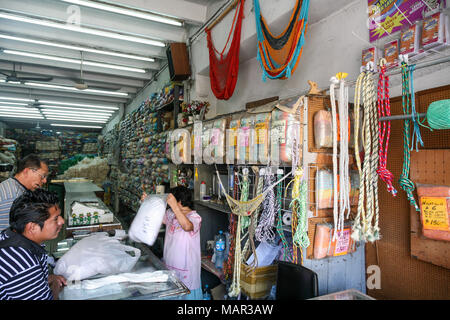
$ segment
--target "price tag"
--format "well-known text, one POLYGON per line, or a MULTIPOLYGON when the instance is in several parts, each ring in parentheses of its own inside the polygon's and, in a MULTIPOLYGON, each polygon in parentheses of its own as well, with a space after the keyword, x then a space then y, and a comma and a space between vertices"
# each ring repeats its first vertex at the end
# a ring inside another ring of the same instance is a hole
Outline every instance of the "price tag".
POLYGON ((336 242, 334 253, 333 256, 338 256, 347 254, 349 248, 350 240, 350 228, 344 228, 342 232, 338 230, 338 236, 336 242))
POLYGON ((448 231, 449 227, 448 215, 447 208, 447 201, 446 197, 421 197, 421 210, 423 225, 424 229, 433 230, 441 230, 448 231))

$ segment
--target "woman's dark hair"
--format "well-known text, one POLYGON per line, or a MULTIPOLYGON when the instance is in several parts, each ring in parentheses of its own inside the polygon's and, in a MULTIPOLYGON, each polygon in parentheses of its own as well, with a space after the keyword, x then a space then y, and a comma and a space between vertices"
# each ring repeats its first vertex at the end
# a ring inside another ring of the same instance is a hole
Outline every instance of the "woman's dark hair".
POLYGON ((56 193, 47 191, 43 189, 38 189, 34 191, 26 191, 13 202, 10 211, 10 225, 12 229, 21 234, 24 232, 26 225, 30 222, 38 224, 42 230, 45 222, 50 216, 49 209, 59 203, 58 197, 56 193))
POLYGON ((194 204, 192 198, 192 190, 184 186, 178 186, 176 187, 171 189, 169 192, 173 194, 177 201, 180 201, 182 206, 187 207, 193 209, 194 204))
POLYGON ((30 168, 37 169, 41 168, 41 163, 43 162, 37 155, 33 154, 29 154, 22 159, 19 159, 17 165, 17 173, 23 172, 22 171, 26 168, 30 168))

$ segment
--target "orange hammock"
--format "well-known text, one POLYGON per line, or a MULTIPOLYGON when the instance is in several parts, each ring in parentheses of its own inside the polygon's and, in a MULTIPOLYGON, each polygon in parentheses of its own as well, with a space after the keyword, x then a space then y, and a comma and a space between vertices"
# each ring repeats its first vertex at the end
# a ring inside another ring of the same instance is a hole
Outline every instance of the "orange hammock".
POLYGON ((211 88, 216 98, 223 100, 228 100, 233 94, 237 81, 239 66, 239 58, 240 42, 243 13, 243 7, 245 0, 239 0, 239 5, 235 12, 232 27, 228 36, 228 38, 223 50, 220 52, 215 48, 212 42, 211 33, 211 29, 206 29, 207 37, 207 42, 209 51, 210 69, 210 76, 211 88), (233 34, 233 39, 227 54, 224 56, 224 52, 228 45, 232 32, 233 34), (215 54, 219 54, 219 57, 215 54))
POLYGON ((267 77, 274 79, 278 78, 283 79, 289 78, 296 68, 300 59, 302 53, 304 41, 304 36, 307 30, 307 19, 309 4, 309 0, 298 0, 294 10, 291 16, 289 24, 281 34, 277 37, 272 34, 268 27, 265 19, 260 13, 259 0, 254 0, 256 25, 257 29, 258 45, 258 59, 263 70, 263 80, 267 77))

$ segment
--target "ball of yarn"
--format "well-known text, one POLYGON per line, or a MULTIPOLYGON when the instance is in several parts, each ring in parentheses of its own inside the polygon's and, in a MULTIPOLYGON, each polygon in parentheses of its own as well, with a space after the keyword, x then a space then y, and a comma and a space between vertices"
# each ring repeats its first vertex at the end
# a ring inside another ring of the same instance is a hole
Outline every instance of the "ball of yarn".
POLYGON ((430 104, 427 110, 427 119, 429 126, 433 129, 450 129, 450 98, 445 100, 441 100, 433 102, 430 104))

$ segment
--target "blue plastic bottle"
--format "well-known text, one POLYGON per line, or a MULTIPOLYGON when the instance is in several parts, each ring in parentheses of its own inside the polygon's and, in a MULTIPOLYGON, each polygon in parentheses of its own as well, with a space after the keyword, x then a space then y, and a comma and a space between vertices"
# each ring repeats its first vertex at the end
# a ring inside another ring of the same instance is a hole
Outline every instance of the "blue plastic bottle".
POLYGON ((218 235, 216 235, 215 240, 215 255, 216 253, 215 262, 215 267, 219 269, 223 269, 223 264, 225 257, 225 250, 226 238, 222 230, 220 230, 218 235))
POLYGON ((206 283, 203 293, 203 300, 211 300, 211 293, 208 285, 206 283))

